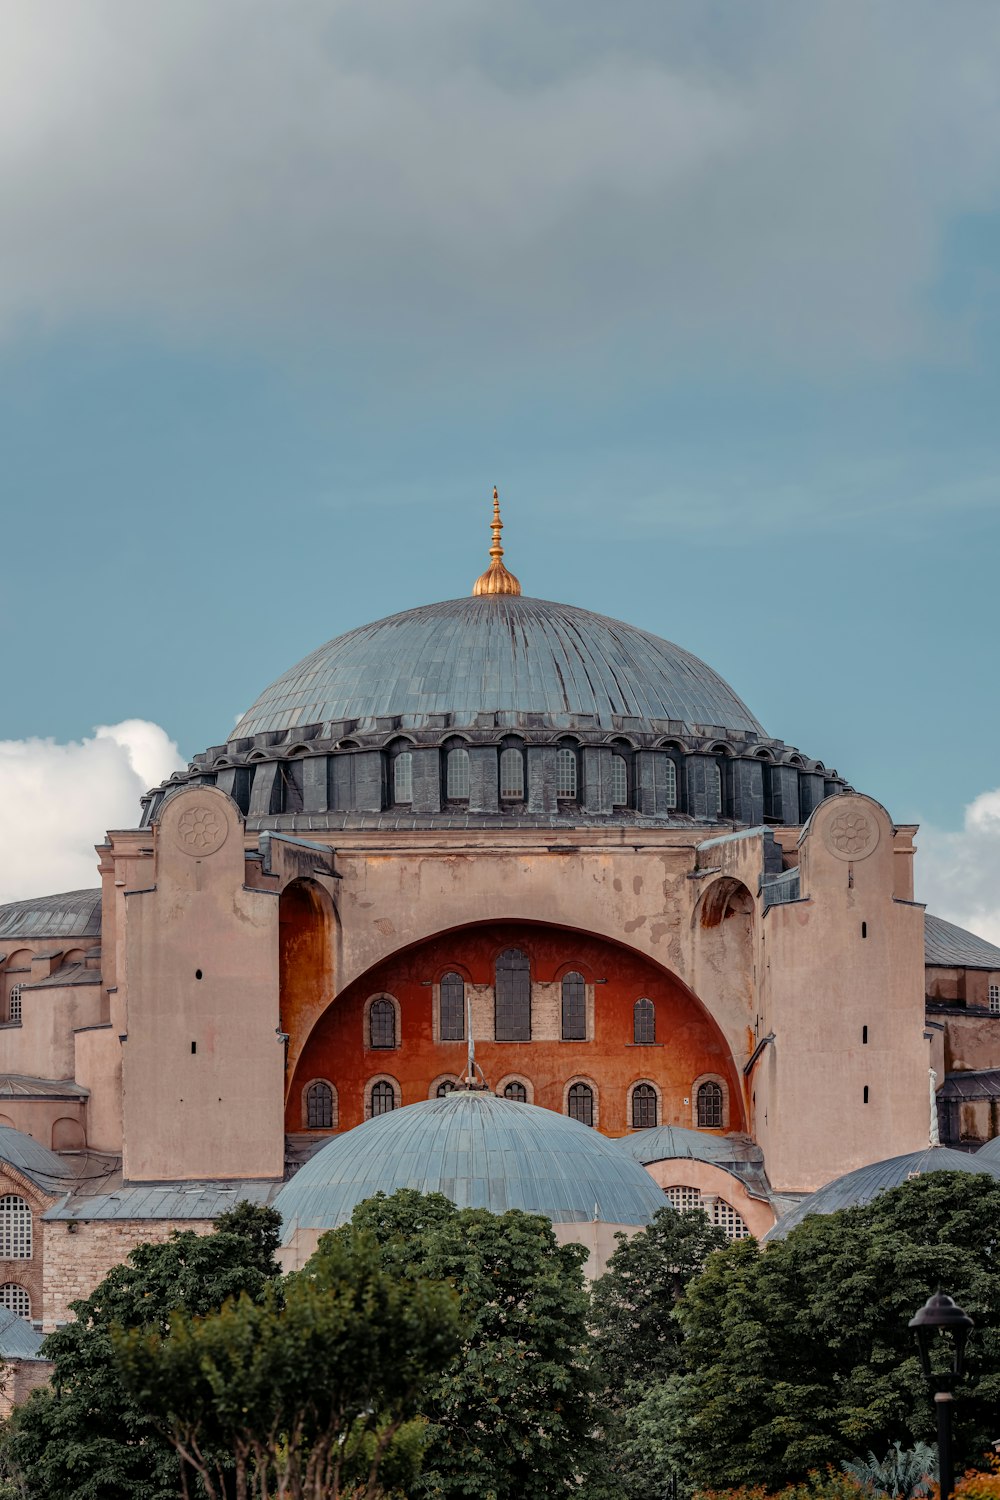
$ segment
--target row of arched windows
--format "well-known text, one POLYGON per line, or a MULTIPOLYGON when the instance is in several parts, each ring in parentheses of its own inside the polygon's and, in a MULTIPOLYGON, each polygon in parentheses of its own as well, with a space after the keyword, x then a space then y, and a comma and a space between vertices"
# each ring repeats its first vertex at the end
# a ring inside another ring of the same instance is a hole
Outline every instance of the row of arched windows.
MULTIPOLYGON (((499 797, 502 801, 517 802, 526 800, 525 752, 519 748, 508 747, 499 751, 498 778, 499 797)), ((471 791, 471 763, 469 751, 464 747, 455 747, 445 751, 443 785, 445 799, 450 802, 468 802, 471 791)), ((579 752, 576 747, 564 745, 557 749, 555 762, 556 784, 555 788, 557 800, 574 801, 579 799, 581 782, 579 752)), ((402 748, 391 756, 391 798, 395 805, 407 805, 413 802, 413 752, 402 748)), ((627 807, 633 799, 629 762, 623 754, 614 753, 611 757, 611 802, 613 807, 627 807)), ((677 777, 674 761, 666 759, 662 773, 665 778, 663 792, 668 808, 677 806, 677 777)), ((719 788, 719 804, 721 808, 721 783, 718 766, 711 762, 719 788)))
MULTIPOLYGON (((325 1080, 317 1080, 308 1086, 305 1095, 305 1122, 308 1129, 333 1129, 336 1121, 336 1101, 333 1086, 325 1080)), ((659 1095, 655 1085, 640 1081, 631 1090, 631 1125, 633 1129, 653 1128, 659 1124, 659 1095)), ((697 1123, 701 1128, 721 1128, 724 1120, 724 1098, 722 1086, 716 1081, 705 1081, 699 1087, 696 1094, 697 1123)), ((590 1127, 596 1123, 596 1092, 592 1085, 584 1081, 575 1081, 567 1089, 566 1112, 570 1117, 590 1127)), ((370 1117, 386 1113, 400 1107, 399 1088, 392 1079, 374 1079, 366 1093, 366 1114, 370 1117)), ((528 1103, 527 1084, 514 1078, 502 1087, 503 1096, 517 1103, 528 1103)), ((457 1086, 457 1079, 443 1079, 434 1089, 437 1097, 444 1097, 457 1086)), ((29 1221, 29 1252, 30 1256, 30 1225, 29 1221)))

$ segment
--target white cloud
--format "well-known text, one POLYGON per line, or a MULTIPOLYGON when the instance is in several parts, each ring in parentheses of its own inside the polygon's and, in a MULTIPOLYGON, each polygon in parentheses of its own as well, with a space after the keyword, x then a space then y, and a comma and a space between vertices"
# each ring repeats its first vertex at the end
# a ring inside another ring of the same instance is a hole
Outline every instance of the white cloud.
POLYGON ((926 901, 933 914, 955 922, 1000 945, 1000 789, 981 793, 966 807, 963 830, 950 833, 926 826, 921 832, 917 867, 919 874, 918 899, 926 901))
POLYGON ((0 847, 5 852, 0 868, 0 902, 98 885, 94 847, 108 829, 136 827, 141 794, 185 764, 165 730, 145 720, 128 720, 113 726, 98 726, 91 737, 61 745, 52 739, 0 740, 0 847))
POLYGON ((808 358, 845 352, 890 357, 928 338, 930 316, 924 298, 956 218, 994 205, 1000 188, 1000 11, 991 0, 888 0, 878 7, 841 0, 724 7, 688 0, 662 7, 460 0, 298 0, 176 0, 152 7, 129 0, 0 0, 0 202, 0 327, 113 317, 199 338, 228 324, 244 337, 293 330, 393 346, 397 356, 430 362, 444 345, 462 350, 467 370, 491 357, 483 338, 542 346, 555 336, 585 345, 628 320, 647 333, 649 358, 688 361, 704 341, 731 354, 767 346, 808 358))

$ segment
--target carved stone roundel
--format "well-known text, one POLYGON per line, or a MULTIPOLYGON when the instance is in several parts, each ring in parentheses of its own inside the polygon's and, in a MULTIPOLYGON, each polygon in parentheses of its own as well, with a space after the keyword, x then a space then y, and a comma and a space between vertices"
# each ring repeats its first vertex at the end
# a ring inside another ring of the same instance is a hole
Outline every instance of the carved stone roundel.
POLYGON ((876 820, 864 809, 850 808, 837 812, 828 824, 825 840, 828 848, 836 856, 845 860, 861 860, 873 853, 879 842, 879 830, 876 820))
POLYGON ((228 824, 222 812, 210 803, 196 803, 181 814, 176 825, 175 837, 178 847, 187 854, 197 858, 213 854, 224 844, 228 833, 228 824))

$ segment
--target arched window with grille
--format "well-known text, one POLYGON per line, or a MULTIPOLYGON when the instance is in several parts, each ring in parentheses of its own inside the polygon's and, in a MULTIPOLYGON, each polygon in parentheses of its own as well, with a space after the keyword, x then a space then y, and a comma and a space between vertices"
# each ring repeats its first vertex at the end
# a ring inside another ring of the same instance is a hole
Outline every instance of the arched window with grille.
POLYGON ((525 1084, 518 1080, 512 1080, 505 1085, 503 1092, 504 1097, 515 1102, 523 1103, 527 1103, 527 1092, 525 1084))
POLYGON ((569 1117, 587 1126, 594 1126, 594 1096, 592 1088, 588 1084, 578 1081, 570 1086, 567 1097, 567 1112, 569 1117))
POLYGON ((626 806, 628 802, 628 769, 625 757, 620 754, 612 754, 611 762, 612 804, 616 807, 626 806))
POLYGON ((996 984, 990 984, 988 988, 988 1001, 989 1013, 994 1016, 1000 1016, 1000 983, 996 984))
POLYGON ((8 1008, 10 1022, 20 1023, 22 1019, 22 984, 15 984, 11 988, 9 995, 8 1008))
POLYGON ((470 793, 470 762, 469 751, 463 747, 448 750, 446 764, 446 796, 448 800, 457 800, 468 801, 470 793))
POLYGON ((0 1306, 11 1311, 17 1316, 25 1320, 31 1320, 31 1310, 30 1297, 28 1291, 20 1285, 15 1283, 6 1283, 0 1287, 0 1306))
POLYGON ((462 976, 453 971, 442 976, 440 983, 439 1027, 441 1040, 463 1040, 465 1036, 465 984, 462 976))
POLYGON ((704 1197, 699 1189, 681 1185, 665 1187, 665 1195, 677 1212, 702 1211, 706 1213, 711 1223, 722 1230, 727 1240, 734 1241, 751 1237, 749 1228, 737 1210, 724 1199, 710 1195, 704 1197))
POLYGON ((723 1124, 723 1116, 724 1104, 722 1087, 718 1082, 708 1081, 699 1086, 697 1093, 697 1123, 700 1128, 721 1128, 723 1124))
POLYGON ((445 1079, 438 1084, 435 1091, 435 1097, 440 1098, 445 1097, 455 1090, 456 1086, 456 1082, 451 1079, 445 1079))
POLYGON ((558 799, 571 800, 576 799, 578 795, 578 766, 576 749, 564 746, 557 749, 556 760, 556 794, 558 799))
POLYGON ((635 1001, 633 1008, 633 1040, 635 1044, 642 1045, 655 1043, 655 1009, 653 1001, 646 997, 641 997, 635 1001))
POLYGON ((495 1040, 500 1041, 529 1041, 531 1036, 531 992, 529 959, 521 949, 512 948, 501 953, 496 962, 495 1011, 495 1040))
POLYGON ((677 806, 677 774, 675 762, 667 757, 663 768, 664 774, 665 798, 667 807, 674 810, 677 806))
POLYGON ((386 1080, 378 1080, 371 1086, 369 1114, 371 1118, 394 1110, 397 1106, 396 1090, 392 1083, 386 1080))
POLYGON ((500 753, 499 772, 499 795, 501 799, 513 801, 524 801, 524 761, 523 752, 516 748, 506 748, 500 753))
POLYGON ((587 1033, 586 1020, 586 986, 583 976, 576 972, 570 972, 562 979, 562 999, 561 1032, 562 1040, 586 1040, 587 1033))
POLYGON ((29 1203, 19 1195, 10 1194, 0 1197, 0 1260, 21 1259, 30 1259, 32 1255, 32 1215, 29 1203))
POLYGON ((706 768, 706 801, 708 816, 714 816, 722 813, 722 784, 720 767, 717 761, 710 761, 706 768))
POLYGON ((380 998, 372 1001, 369 1011, 369 1045, 374 1049, 394 1048, 397 1044, 396 1031, 396 1009, 391 999, 380 998))
POLYGON ((656 1091, 652 1085, 647 1083, 640 1083, 634 1087, 632 1095, 632 1126, 636 1129, 652 1128, 658 1124, 658 1103, 656 1091))
POLYGON ((324 1080, 317 1080, 308 1087, 306 1094, 306 1126, 310 1129, 333 1129, 333 1104, 334 1098, 332 1086, 324 1080))
POLYGON ((404 751, 395 756, 392 763, 393 777, 393 803, 403 805, 412 803, 413 797, 412 766, 412 752, 404 751))

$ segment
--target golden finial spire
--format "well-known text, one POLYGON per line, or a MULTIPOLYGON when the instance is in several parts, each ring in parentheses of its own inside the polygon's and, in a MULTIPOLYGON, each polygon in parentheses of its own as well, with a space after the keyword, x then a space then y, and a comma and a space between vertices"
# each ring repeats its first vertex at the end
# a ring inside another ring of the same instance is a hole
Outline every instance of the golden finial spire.
POLYGON ((518 580, 504 565, 502 560, 504 551, 500 540, 503 524, 500 515, 498 490, 494 486, 493 495, 492 543, 490 550, 491 563, 487 571, 476 580, 472 592, 473 596, 496 595, 521 595, 521 586, 518 580))

